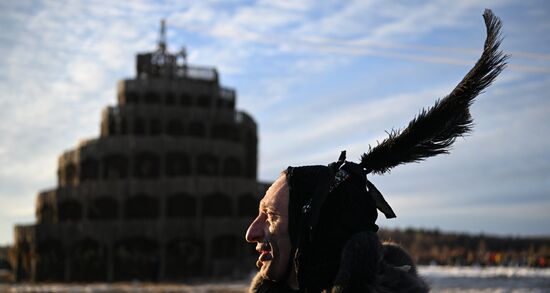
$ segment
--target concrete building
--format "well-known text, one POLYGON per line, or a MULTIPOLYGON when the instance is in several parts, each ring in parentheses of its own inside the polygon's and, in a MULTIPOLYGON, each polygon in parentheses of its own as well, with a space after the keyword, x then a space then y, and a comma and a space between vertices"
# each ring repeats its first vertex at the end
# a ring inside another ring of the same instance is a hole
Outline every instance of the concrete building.
POLYGON ((256 213, 259 197, 265 190, 265 185, 257 182, 257 126, 251 116, 235 109, 236 95, 235 90, 220 86, 217 69, 187 65, 185 51, 174 54, 167 52, 163 24, 157 51, 137 55, 136 78, 119 81, 117 94, 118 104, 104 109, 101 118, 100 137, 86 140, 61 155, 58 161, 58 187, 38 193, 36 204, 36 224, 15 226, 14 271, 18 280, 53 281, 185 280, 193 277, 234 276, 249 273, 254 263, 253 248, 244 241, 245 230, 256 213))

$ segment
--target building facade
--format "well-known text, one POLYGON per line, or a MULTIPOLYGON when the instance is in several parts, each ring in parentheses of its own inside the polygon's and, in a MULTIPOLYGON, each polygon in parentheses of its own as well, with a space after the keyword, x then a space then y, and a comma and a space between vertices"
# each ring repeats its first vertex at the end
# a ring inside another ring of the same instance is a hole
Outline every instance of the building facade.
POLYGON ((187 65, 185 51, 173 55, 167 51, 162 27, 157 51, 137 55, 136 77, 118 82, 117 105, 108 107, 102 113, 99 137, 80 142, 76 148, 64 152, 58 159, 58 187, 38 193, 36 204, 36 224, 15 226, 14 272, 18 280, 43 281, 64 281, 181 280, 197 277, 226 276, 233 277, 248 273, 254 264, 253 249, 244 240, 245 230, 257 211, 259 196, 265 192, 265 185, 257 182, 257 125, 251 116, 235 109, 236 95, 235 90, 220 86, 217 69, 187 65))

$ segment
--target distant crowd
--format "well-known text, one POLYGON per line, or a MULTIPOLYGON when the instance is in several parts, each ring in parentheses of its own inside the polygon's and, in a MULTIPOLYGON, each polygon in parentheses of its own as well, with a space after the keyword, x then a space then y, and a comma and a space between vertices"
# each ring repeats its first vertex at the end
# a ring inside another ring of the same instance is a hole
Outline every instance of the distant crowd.
POLYGON ((402 230, 396 229, 392 230, 382 229, 379 233, 381 239, 399 244, 405 247, 418 264, 424 265, 431 264, 465 266, 523 266, 543 268, 549 267, 550 257, 550 238, 535 238, 501 237, 482 235, 476 235, 445 233, 435 230, 408 229, 402 230))

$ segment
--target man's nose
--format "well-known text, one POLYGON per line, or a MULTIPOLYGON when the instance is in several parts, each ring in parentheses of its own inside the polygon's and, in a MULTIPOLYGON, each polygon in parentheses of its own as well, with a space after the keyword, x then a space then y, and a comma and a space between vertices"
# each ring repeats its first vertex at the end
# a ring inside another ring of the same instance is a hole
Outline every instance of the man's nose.
POLYGON ((245 238, 247 242, 252 243, 261 241, 264 237, 263 232, 263 228, 259 220, 260 216, 258 216, 250 225, 247 230, 245 238))

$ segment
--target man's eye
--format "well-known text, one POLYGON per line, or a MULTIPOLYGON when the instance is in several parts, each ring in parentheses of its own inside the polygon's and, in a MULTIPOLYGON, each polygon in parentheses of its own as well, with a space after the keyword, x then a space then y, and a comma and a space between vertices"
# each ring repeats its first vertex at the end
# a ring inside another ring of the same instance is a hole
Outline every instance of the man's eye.
POLYGON ((279 218, 279 215, 276 213, 272 212, 268 212, 267 215, 268 215, 268 219, 273 220, 275 220, 279 218))

